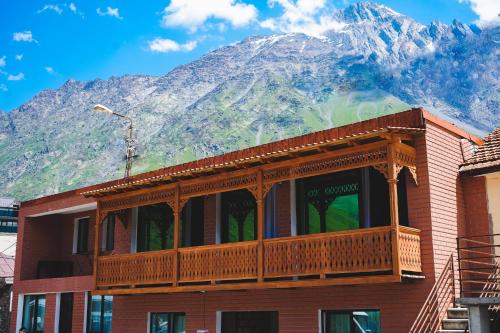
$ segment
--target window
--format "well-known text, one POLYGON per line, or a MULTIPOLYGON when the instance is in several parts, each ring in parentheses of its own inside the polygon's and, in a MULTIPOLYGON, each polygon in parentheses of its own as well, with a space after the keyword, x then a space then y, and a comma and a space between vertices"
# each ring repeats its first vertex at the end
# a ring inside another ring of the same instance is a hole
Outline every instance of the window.
POLYGON ((196 197, 192 198, 187 202, 182 211, 181 238, 181 242, 180 246, 185 247, 195 246, 199 246, 204 244, 204 197, 196 197))
POLYGON ((279 326, 278 311, 243 311, 241 312, 222 312, 221 321, 221 333, 232 333, 236 332, 253 333, 279 333, 279 326))
POLYGON ((111 251, 114 249, 114 245, 115 225, 116 215, 110 213, 104 221, 102 226, 103 230, 103 240, 102 249, 105 251, 111 251))
POLYGON ((22 325, 28 333, 40 333, 44 332, 45 306, 45 295, 26 295, 24 298, 23 314, 22 325))
POLYGON ((172 209, 166 204, 155 204, 153 205, 143 206, 138 208, 138 237, 137 252, 169 249, 173 247, 174 218, 172 209))
POLYGON ((185 313, 150 313, 150 322, 149 333, 185 333, 185 313))
POLYGON ((223 243, 237 242, 255 240, 257 232, 256 213, 256 202, 252 194, 246 190, 237 190, 239 191, 234 191, 223 193, 221 197, 222 212, 221 221, 221 238, 223 243))
POLYGON ((380 318, 380 310, 348 310, 346 311, 322 311, 322 333, 381 333, 380 318))
POLYGON ((77 219, 75 222, 75 243, 74 253, 79 254, 87 254, 88 250, 89 224, 90 220, 87 216, 86 218, 77 219))
POLYGON ((297 206, 299 210, 299 233, 305 234, 356 229, 360 227, 361 185, 361 174, 358 169, 349 171, 334 173, 326 175, 308 178, 298 181, 298 185, 297 206))
MULTIPOLYGON (((296 202, 298 234, 304 234, 348 230, 370 227, 386 226, 390 224, 390 213, 389 190, 386 178, 379 172, 372 168, 362 168, 297 180, 297 189, 296 202)), ((408 226, 408 217, 406 191, 406 175, 405 170, 401 170, 398 177, 398 192, 399 224, 408 226)))
POLYGON ((93 296, 89 294, 88 301, 87 326, 87 333, 111 333, 112 329, 112 296, 107 296, 93 295, 93 296))

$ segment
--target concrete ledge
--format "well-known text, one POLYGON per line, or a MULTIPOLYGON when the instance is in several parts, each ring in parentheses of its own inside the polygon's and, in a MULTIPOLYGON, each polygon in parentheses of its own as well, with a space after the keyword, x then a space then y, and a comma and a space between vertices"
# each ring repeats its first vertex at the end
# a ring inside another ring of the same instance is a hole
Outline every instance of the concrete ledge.
POLYGON ((500 305, 500 297, 465 297, 463 298, 459 298, 457 299, 457 303, 461 305, 500 305))

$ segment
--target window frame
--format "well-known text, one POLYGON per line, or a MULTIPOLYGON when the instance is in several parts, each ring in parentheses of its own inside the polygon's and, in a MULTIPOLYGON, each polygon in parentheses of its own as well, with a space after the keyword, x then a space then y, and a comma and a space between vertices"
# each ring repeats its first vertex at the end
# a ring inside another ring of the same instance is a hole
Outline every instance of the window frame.
MULTIPOLYGON (((87 295, 86 304, 85 325, 85 333, 103 333, 104 329, 104 321, 105 313, 104 300, 109 297, 113 303, 113 296, 105 295, 94 295, 95 296, 99 296, 100 300, 100 309, 99 322, 100 324, 99 331, 92 331, 91 328, 92 323, 91 319, 92 307, 92 297, 94 296, 89 292, 87 295)), ((112 316, 113 312, 111 307, 111 323, 112 321, 112 316)), ((112 326, 111 329, 109 333, 113 332, 112 331, 112 326)))
POLYGON ((354 333, 355 327, 354 320, 354 312, 379 312, 379 321, 380 333, 382 332, 382 320, 381 313, 380 309, 372 308, 365 308, 361 309, 347 309, 325 310, 320 310, 320 329, 321 327, 320 333, 329 333, 326 331, 327 323, 327 314, 348 314, 350 318, 350 326, 351 332, 349 333, 354 333))
POLYGON ((229 208, 227 202, 229 201, 227 197, 231 195, 241 196, 242 197, 244 196, 243 192, 247 192, 245 196, 247 195, 249 200, 251 198, 253 201, 253 208, 249 210, 252 211, 253 209, 253 230, 254 240, 258 239, 257 238, 257 203, 254 197, 251 192, 246 189, 239 189, 241 190, 230 191, 221 193, 220 206, 220 210, 221 214, 220 219, 220 227, 221 243, 234 243, 247 241, 251 241, 253 240, 244 240, 245 220, 241 221, 237 221, 238 223, 238 238, 235 242, 230 240, 230 230, 229 215, 230 217, 229 208))
POLYGON ((85 216, 83 217, 79 217, 74 220, 74 225, 73 246, 73 254, 88 254, 90 249, 89 245, 90 227, 90 220, 91 222, 90 216, 85 216), (85 245, 85 249, 81 249, 80 238, 80 222, 83 220, 87 220, 87 225, 85 245))
POLYGON ((169 323, 173 323, 171 324, 169 325, 169 329, 167 333, 174 333, 173 331, 174 327, 173 322, 174 324, 176 316, 183 316, 184 318, 184 324, 186 321, 186 313, 184 312, 149 312, 148 315, 148 324, 147 331, 148 333, 152 333, 153 331, 153 324, 154 326, 153 317, 155 315, 168 315, 168 317, 169 323))
POLYGON ((171 241, 173 246, 174 230, 174 217, 173 210, 168 204, 164 203, 155 203, 157 204, 146 205, 138 207, 137 211, 136 236, 136 252, 143 252, 167 250, 174 248, 169 246, 169 233, 172 232, 172 237, 171 241), (141 208, 145 208, 151 206, 158 206, 160 205, 164 205, 168 213, 161 222, 165 224, 164 226, 158 226, 160 230, 160 238, 161 244, 160 249, 151 249, 151 223, 154 223, 154 221, 143 219, 141 215, 141 208))
POLYGON ((46 303, 46 294, 24 294, 23 297, 23 303, 21 319, 21 327, 23 327, 26 329, 28 333, 44 333, 45 329, 45 325, 46 303), (26 327, 24 326, 25 318, 25 313, 26 307, 29 302, 27 302, 27 297, 32 297, 35 301, 34 305, 33 318, 36 318, 38 313, 38 308, 39 302, 42 297, 45 301, 44 307, 43 322, 44 331, 39 331, 35 329, 33 330, 34 321, 30 319, 30 327, 26 327))
POLYGON ((109 213, 106 217, 102 224, 102 239, 101 250, 104 251, 114 251, 115 239, 116 214, 112 213, 109 213))

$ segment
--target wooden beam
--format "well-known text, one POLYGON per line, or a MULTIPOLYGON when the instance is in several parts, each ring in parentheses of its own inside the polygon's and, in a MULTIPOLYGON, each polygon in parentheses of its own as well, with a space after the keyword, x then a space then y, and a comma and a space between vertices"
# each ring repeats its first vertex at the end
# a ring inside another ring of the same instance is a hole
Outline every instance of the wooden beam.
POLYGON ((393 274, 397 275, 401 275, 399 245, 399 218, 398 203, 397 180, 398 171, 397 171, 395 151, 395 143, 392 142, 387 145, 387 164, 388 168, 387 173, 388 178, 387 179, 389 190, 390 209, 391 225, 392 252, 393 258, 393 274))
POLYGON ((264 274, 264 258, 263 260, 264 255, 263 244, 264 235, 265 205, 264 194, 263 173, 260 168, 257 175, 257 196, 256 200, 257 204, 257 224, 258 222, 257 231, 257 239, 258 243, 257 252, 257 262, 258 282, 262 282, 264 274))
POLYGON ((397 283, 402 281, 401 275, 376 275, 374 276, 366 276, 318 279, 311 280, 275 281, 253 282, 231 283, 218 284, 196 285, 170 286, 158 287, 123 288, 117 289, 93 290, 92 295, 121 295, 144 294, 169 293, 210 291, 229 291, 244 290, 267 289, 274 289, 333 286, 338 285, 355 285, 370 284, 397 283))
POLYGON ((181 220, 180 222, 181 217, 180 196, 180 187, 177 185, 175 188, 175 198, 173 211, 174 215, 174 233, 173 248, 175 252, 173 268, 174 272, 173 273, 173 285, 176 286, 178 282, 179 276, 179 254, 178 250, 180 241, 180 226, 181 220))
POLYGON ((93 270, 93 285, 95 290, 97 287, 97 272, 99 253, 99 247, 100 241, 99 243, 100 233, 100 225, 102 213, 100 208, 101 204, 101 203, 98 199, 97 202, 95 226, 94 239, 93 270))

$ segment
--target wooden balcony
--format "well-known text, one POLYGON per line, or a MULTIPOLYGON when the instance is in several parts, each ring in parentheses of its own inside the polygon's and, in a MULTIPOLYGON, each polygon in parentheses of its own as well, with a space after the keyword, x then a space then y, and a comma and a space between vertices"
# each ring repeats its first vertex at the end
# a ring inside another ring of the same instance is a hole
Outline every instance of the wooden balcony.
POLYGON ((379 282, 392 282, 402 280, 399 272, 394 272, 394 258, 399 258, 399 270, 416 273, 421 272, 420 238, 418 230, 401 226, 398 233, 391 226, 264 240, 262 256, 259 261, 259 245, 258 241, 203 246, 160 251, 121 255, 102 256, 98 258, 96 280, 97 293, 110 293, 167 292, 221 289, 277 288, 282 287, 345 284, 357 284, 379 282), (263 275, 263 281, 258 280, 260 269, 263 275), (290 278, 309 276, 307 280, 290 278), (395 234, 399 235, 399 239, 395 240, 395 234), (393 248, 398 252, 396 257, 393 248))

